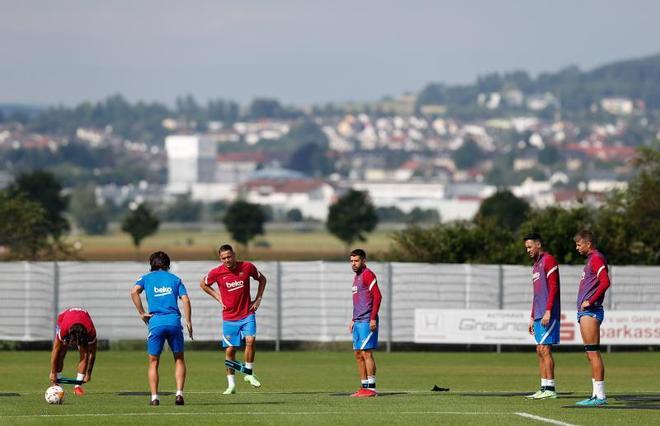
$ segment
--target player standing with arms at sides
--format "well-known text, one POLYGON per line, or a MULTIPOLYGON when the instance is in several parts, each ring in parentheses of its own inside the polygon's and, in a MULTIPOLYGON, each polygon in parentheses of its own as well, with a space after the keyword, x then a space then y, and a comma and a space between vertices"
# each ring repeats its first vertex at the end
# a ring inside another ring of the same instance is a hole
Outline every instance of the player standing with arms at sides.
POLYGON ((556 398, 554 371, 554 361, 552 353, 552 344, 559 344, 560 334, 560 318, 561 314, 560 295, 560 281, 558 264, 554 257, 543 249, 541 235, 535 232, 526 235, 523 239, 527 253, 534 261, 532 272, 533 298, 529 328, 529 333, 534 336, 537 344, 536 349, 539 365, 541 380, 540 390, 526 398, 535 400, 556 398))
POLYGON ((582 230, 576 234, 575 239, 576 249, 580 255, 587 256, 587 261, 580 280, 577 299, 577 318, 587 357, 591 367, 592 375, 592 397, 576 403, 581 406, 597 406, 606 405, 607 401, 605 393, 604 366, 600 352, 600 326, 604 318, 604 310, 602 305, 605 293, 610 285, 607 262, 605 256, 597 250, 593 234, 587 230, 582 230))
POLYGON ((176 389, 175 405, 184 405, 183 391, 186 377, 186 366, 184 358, 184 341, 181 323, 181 314, 178 307, 178 298, 183 302, 186 325, 189 337, 193 339, 193 332, 191 320, 191 304, 185 286, 179 277, 169 272, 170 264, 170 257, 165 253, 159 250, 150 256, 150 273, 144 275, 137 280, 130 294, 139 315, 148 327, 147 348, 149 362, 148 377, 151 394, 151 400, 150 405, 155 406, 160 404, 158 393, 159 375, 158 370, 160 358, 166 339, 174 357, 176 389), (144 291, 146 295, 149 311, 145 312, 140 295, 144 291))
MULTIPOLYGON (((49 378, 51 383, 55 384, 62 376, 63 364, 68 348, 77 346, 80 354, 80 358, 78 363, 76 379, 85 383, 90 382, 95 361, 97 349, 97 339, 95 327, 88 312, 81 308, 69 308, 60 313, 57 318, 56 333, 53 343, 51 358, 51 365, 49 378)), ((75 385, 74 392, 77 396, 82 396, 85 392, 81 385, 75 385)))
POLYGON ((361 388, 350 397, 372 397, 377 395, 376 386, 376 366, 372 351, 377 348, 378 336, 378 313, 382 298, 377 282, 376 276, 366 265, 366 252, 361 249, 355 249, 350 254, 351 269, 355 272, 352 289, 353 299, 353 317, 348 329, 353 335, 353 348, 361 381, 361 388))
MULTIPOLYGON (((230 245, 226 244, 219 247, 218 252, 222 265, 210 270, 200 283, 200 287, 208 294, 219 303, 222 308, 222 342, 225 349, 225 359, 229 361, 235 361, 236 353, 236 347, 241 347, 245 340, 244 367, 242 371, 246 374, 244 380, 256 388, 262 385, 253 373, 255 353, 256 333, 256 312, 260 305, 267 281, 266 277, 250 262, 236 260, 236 254, 230 245), (259 284, 255 300, 251 300, 250 289, 250 278, 257 280, 259 284), (219 291, 215 292, 212 288, 213 283, 218 283, 219 291)), ((227 367, 227 375, 228 387, 222 394, 236 394, 235 370, 227 367)))

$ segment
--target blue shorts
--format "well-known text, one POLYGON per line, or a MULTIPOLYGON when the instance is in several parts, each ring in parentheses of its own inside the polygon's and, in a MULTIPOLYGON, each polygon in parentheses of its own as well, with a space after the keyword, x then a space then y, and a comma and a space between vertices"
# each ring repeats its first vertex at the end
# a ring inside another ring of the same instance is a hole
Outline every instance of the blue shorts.
POLYGON ((180 326, 159 326, 149 331, 147 339, 147 352, 153 356, 159 356, 162 352, 164 346, 164 342, 167 341, 170 348, 173 353, 180 353, 184 352, 184 341, 182 327, 180 326))
POLYGON ((577 312, 577 320, 579 324, 581 317, 586 316, 592 317, 597 319, 599 323, 602 323, 604 319, 604 310, 602 306, 590 307, 585 310, 577 312))
POLYGON ((544 327, 541 322, 541 319, 534 320, 534 325, 533 327, 535 340, 538 345, 549 345, 558 344, 560 341, 560 322, 559 318, 553 318, 551 317, 547 327, 544 327))
POLYGON ((225 348, 230 346, 235 347, 242 347, 244 338, 248 336, 256 336, 256 319, 255 314, 250 314, 249 316, 237 321, 223 321, 222 330, 223 335, 222 337, 223 347, 225 348))
POLYGON ((361 321, 359 322, 355 322, 353 326, 353 350, 368 350, 377 349, 378 343, 378 322, 375 331, 370 331, 369 321, 361 321))

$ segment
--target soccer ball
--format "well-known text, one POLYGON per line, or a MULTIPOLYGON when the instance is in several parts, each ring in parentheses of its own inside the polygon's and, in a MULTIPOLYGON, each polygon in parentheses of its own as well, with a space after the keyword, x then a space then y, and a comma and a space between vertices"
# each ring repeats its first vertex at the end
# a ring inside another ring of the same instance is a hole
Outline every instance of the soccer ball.
POLYGON ((63 404, 64 392, 63 388, 57 385, 53 385, 48 388, 45 393, 45 400, 50 404, 63 404))

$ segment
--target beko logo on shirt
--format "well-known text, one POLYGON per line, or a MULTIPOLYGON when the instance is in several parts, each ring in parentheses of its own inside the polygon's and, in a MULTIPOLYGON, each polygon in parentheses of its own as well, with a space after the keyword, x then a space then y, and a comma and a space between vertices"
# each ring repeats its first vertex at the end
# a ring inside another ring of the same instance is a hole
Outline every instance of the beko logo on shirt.
POLYGON ((532 274, 533 281, 537 281, 540 277, 540 272, 536 272, 532 274))
POLYGON ((166 287, 162 286, 164 287, 154 287, 154 292, 156 297, 163 296, 167 295, 172 294, 172 288, 170 287, 166 287))
POLYGON ((354 285, 353 287, 352 285, 352 293, 354 294, 358 292, 358 287, 354 285))
POLYGON ((229 291, 233 291, 243 287, 245 281, 239 280, 236 281, 230 282, 226 282, 226 287, 227 287, 229 291))

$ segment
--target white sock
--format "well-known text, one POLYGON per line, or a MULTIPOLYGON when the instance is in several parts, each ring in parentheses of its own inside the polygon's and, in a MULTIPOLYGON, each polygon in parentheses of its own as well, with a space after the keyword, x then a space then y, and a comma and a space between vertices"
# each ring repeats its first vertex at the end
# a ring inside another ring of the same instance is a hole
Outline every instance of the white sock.
POLYGON ((363 388, 367 388, 368 386, 368 380, 361 380, 361 387, 363 388))
POLYGON ((61 379, 63 377, 62 372, 57 372, 56 374, 56 378, 59 379, 61 379))
POLYGON ((367 380, 368 384, 368 387, 373 390, 375 390, 376 386, 376 377, 374 376, 368 376, 367 380))
POLYGON ((252 370, 253 368, 253 364, 255 363, 251 362, 246 362, 245 365, 246 368, 252 370))
POLYGON ((158 394, 153 394, 152 393, 151 398, 152 401, 157 400, 159 399, 158 394))
POLYGON ((543 388, 547 386, 547 379, 543 378, 541 378, 541 387, 543 388))
POLYGON ((592 397, 596 397, 597 395, 596 383, 595 379, 592 378, 592 397))
POLYGON ((546 387, 555 387, 555 380, 553 379, 545 379, 546 381, 546 387))
POLYGON ((84 373, 77 373, 76 378, 76 380, 81 381, 84 379, 85 375, 84 373))
POLYGON ((594 381, 594 390, 595 394, 598 399, 605 399, 605 381, 594 381))
POLYGON ((176 396, 183 396, 183 390, 178 390, 177 389, 175 397, 176 396))
POLYGON ((228 386, 231 387, 235 387, 235 375, 227 375, 228 386))

